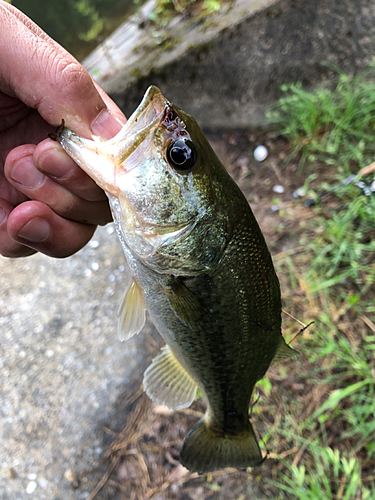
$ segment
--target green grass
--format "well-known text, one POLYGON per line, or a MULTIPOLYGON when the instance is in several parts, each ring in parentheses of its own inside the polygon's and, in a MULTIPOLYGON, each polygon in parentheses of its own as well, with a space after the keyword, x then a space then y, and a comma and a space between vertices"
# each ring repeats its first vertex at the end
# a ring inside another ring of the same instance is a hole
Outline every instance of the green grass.
POLYGON ((333 500, 337 498, 344 500, 351 500, 357 498, 372 500, 371 492, 363 485, 361 478, 361 467, 359 461, 352 457, 347 457, 340 453, 339 449, 334 450, 329 447, 322 447, 315 444, 310 444, 311 452, 314 463, 314 469, 308 468, 304 465, 295 466, 285 463, 289 474, 280 474, 281 481, 272 483, 280 489, 280 499, 293 497, 303 500, 333 500))
POLYGON ((353 78, 344 74, 339 75, 336 87, 332 90, 325 88, 320 88, 313 92, 308 92, 304 90, 301 84, 285 85, 281 88, 286 95, 278 103, 269 115, 272 121, 280 127, 280 132, 288 138, 293 146, 291 154, 293 156, 300 152, 300 166, 304 166, 306 162, 322 161, 327 164, 332 164, 337 166, 339 172, 351 172, 353 163, 364 166, 374 160, 375 151, 375 143, 373 139, 375 130, 375 96, 374 92, 375 84, 371 80, 375 74, 371 67, 367 72, 353 78), (341 164, 336 164, 339 159, 341 164))
POLYGON ((265 441, 283 465, 273 477, 266 480, 270 498, 316 500, 337 499, 350 500, 375 498, 375 239, 375 192, 367 197, 360 186, 345 181, 350 174, 370 186, 375 174, 360 178, 358 171, 375 161, 375 71, 370 67, 367 72, 353 78, 340 74, 334 90, 321 88, 313 92, 305 91, 300 84, 284 87, 285 94, 270 115, 290 144, 290 150, 286 162, 298 162, 298 172, 304 177, 307 196, 319 201, 312 208, 314 216, 301 223, 298 246, 304 250, 275 262, 284 292, 285 308, 304 321, 315 319, 315 325, 304 333, 297 348, 303 353, 292 374, 295 382, 306 389, 297 397, 280 383, 277 404, 256 408, 255 413, 264 413, 273 426, 267 430, 265 441), (280 398, 284 405, 282 417, 277 417, 280 398), (331 194, 320 199, 319 195, 328 190, 331 194))
POLYGON ((173 18, 178 15, 192 15, 197 16, 201 19, 214 13, 220 11, 224 3, 223 0, 157 0, 154 9, 149 15, 149 20, 153 22, 157 27, 162 28, 166 26, 171 20, 173 18))

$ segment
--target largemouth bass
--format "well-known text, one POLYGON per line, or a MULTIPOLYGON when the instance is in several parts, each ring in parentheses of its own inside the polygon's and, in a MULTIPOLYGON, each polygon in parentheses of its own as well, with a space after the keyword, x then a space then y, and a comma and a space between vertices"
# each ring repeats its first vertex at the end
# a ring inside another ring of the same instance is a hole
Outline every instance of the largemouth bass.
POLYGON ((119 332, 125 340, 143 329, 146 309, 167 345, 144 373, 144 388, 150 398, 173 409, 187 407, 192 403, 199 388, 207 404, 206 414, 190 431, 181 449, 180 458, 182 464, 192 471, 205 472, 228 466, 242 468, 261 464, 262 456, 249 417, 249 405, 254 386, 265 374, 271 362, 291 356, 294 352, 284 341, 281 332, 281 310, 280 287, 265 240, 245 197, 220 162, 194 119, 168 101, 156 87, 152 86, 147 91, 140 105, 117 135, 109 141, 83 139, 62 126, 58 132, 58 140, 64 149, 108 195, 115 223, 132 276, 119 311, 119 332))

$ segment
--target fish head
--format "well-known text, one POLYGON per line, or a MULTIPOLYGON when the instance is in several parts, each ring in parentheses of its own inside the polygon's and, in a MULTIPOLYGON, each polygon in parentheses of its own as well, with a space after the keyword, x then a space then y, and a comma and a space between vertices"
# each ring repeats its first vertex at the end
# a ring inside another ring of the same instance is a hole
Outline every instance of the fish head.
POLYGON ((219 260, 228 239, 228 217, 220 200, 221 180, 224 169, 199 127, 193 118, 169 102, 157 87, 152 86, 147 91, 141 103, 117 136, 108 141, 83 139, 64 128, 60 134, 59 141, 71 157, 109 194, 114 218, 120 231, 121 239, 134 254, 157 272, 188 275, 209 271, 219 260))

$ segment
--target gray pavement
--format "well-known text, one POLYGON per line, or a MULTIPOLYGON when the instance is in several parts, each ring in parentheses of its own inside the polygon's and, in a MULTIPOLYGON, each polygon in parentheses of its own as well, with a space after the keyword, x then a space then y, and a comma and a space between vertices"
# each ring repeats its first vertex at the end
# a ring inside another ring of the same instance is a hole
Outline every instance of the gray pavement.
POLYGON ((116 312, 126 281, 125 259, 112 224, 98 230, 89 245, 69 259, 57 260, 41 255, 15 260, 0 258, 0 499, 5 500, 44 499, 53 500, 86 499, 103 474, 103 470, 98 470, 83 481, 78 489, 74 490, 72 480, 75 474, 96 467, 112 439, 103 431, 104 427, 119 431, 127 418, 120 408, 124 395, 134 381, 140 381, 150 353, 147 344, 147 333, 122 344, 118 339, 116 329, 116 312))

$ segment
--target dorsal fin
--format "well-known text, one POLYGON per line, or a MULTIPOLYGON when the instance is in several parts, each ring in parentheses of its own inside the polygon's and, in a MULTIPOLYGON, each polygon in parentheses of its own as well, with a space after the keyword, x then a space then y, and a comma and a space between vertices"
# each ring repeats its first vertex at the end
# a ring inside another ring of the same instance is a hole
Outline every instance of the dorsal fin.
POLYGON ((168 345, 163 347, 162 351, 152 362, 145 372, 143 382, 144 389, 148 396, 154 401, 159 404, 165 405, 172 409, 185 408, 189 406, 194 401, 196 393, 197 387, 196 383, 182 366, 171 351, 168 345))
POLYGON ((145 323, 146 309, 141 289, 135 279, 132 277, 124 293, 124 295, 118 311, 118 334, 121 341, 127 340, 141 331, 145 323))

